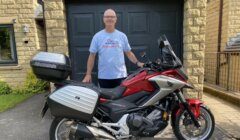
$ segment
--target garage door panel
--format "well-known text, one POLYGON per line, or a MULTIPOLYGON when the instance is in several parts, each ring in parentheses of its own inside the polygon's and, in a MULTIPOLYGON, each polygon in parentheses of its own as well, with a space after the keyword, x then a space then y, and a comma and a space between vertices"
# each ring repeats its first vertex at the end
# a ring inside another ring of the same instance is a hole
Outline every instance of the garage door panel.
POLYGON ((149 38, 149 35, 127 35, 128 37, 129 42, 132 47, 133 44, 138 46, 143 45, 149 45, 149 42, 150 44, 152 40, 150 36, 149 38))
POLYGON ((128 13, 129 21, 129 32, 128 32, 130 35, 135 34, 139 35, 140 34, 148 34, 150 33, 149 29, 150 29, 149 25, 150 27, 149 13, 147 12, 130 12, 128 13))
POLYGON ((89 40, 91 40, 93 35, 95 34, 95 23, 92 21, 94 21, 93 17, 94 18, 92 14, 74 14, 69 25, 70 26, 69 29, 70 43, 72 43, 72 45, 77 46, 74 44, 80 44, 84 46, 88 45, 89 40))
POLYGON ((177 18, 176 15, 176 11, 160 11, 157 13, 156 20, 158 27, 157 26, 158 31, 164 31, 175 32, 176 34, 176 29, 177 27, 176 22, 177 18))
POLYGON ((75 33, 72 35, 77 36, 88 36, 96 34, 94 32, 94 13, 83 13, 81 14, 73 14, 73 24, 72 26, 77 28, 73 28, 72 32, 75 33))
POLYGON ((86 70, 86 67, 87 61, 83 61, 88 59, 89 52, 88 54, 88 48, 86 47, 75 47, 75 49, 73 49, 72 54, 75 56, 73 57, 75 61, 73 61, 74 65, 77 65, 74 67, 74 71, 81 71, 86 70))
POLYGON ((88 47, 89 49, 90 45, 91 42, 92 38, 93 37, 91 37, 85 36, 87 37, 73 37, 74 41, 71 42, 72 48, 73 46, 76 47, 88 47))
MULTIPOLYGON (((87 67, 87 61, 89 54, 89 47, 85 47, 75 46, 71 53, 73 55, 72 59, 73 57, 74 61, 72 61, 72 65, 74 66, 73 69, 73 73, 78 74, 82 74, 86 72, 87 68, 86 65, 87 67)), ((96 62, 93 70, 93 72, 95 72, 97 71, 97 64, 96 62)), ((78 77, 81 75, 76 76, 78 77)))

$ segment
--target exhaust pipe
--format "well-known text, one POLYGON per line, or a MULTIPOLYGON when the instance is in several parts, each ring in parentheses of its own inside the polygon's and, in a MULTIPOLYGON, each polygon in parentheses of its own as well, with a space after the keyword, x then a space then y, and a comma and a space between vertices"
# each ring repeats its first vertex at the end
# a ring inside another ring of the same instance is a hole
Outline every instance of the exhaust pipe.
POLYGON ((88 129, 85 125, 71 125, 70 133, 74 135, 79 138, 94 138, 94 136, 88 129))
POLYGON ((103 130, 99 129, 99 128, 88 126, 81 124, 83 125, 79 124, 76 124, 78 125, 71 125, 71 128, 70 133, 71 133, 80 138, 103 138, 108 139, 115 140, 115 138, 103 130))
POLYGON ((106 132, 101 129, 99 129, 95 127, 87 126, 87 127, 92 133, 95 137, 105 138, 108 139, 115 140, 115 138, 106 132))

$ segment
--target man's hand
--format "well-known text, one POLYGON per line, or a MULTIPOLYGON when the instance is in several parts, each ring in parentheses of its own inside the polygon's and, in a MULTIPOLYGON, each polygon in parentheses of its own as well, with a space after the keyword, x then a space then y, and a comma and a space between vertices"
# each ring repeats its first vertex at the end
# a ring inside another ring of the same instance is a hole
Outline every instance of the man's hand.
POLYGON ((125 52, 125 53, 130 61, 135 64, 139 67, 141 67, 141 69, 144 65, 144 63, 138 61, 136 57, 132 51, 129 51, 125 52))
POLYGON ((94 64, 96 54, 94 53, 90 53, 89 57, 88 58, 87 67, 87 71, 85 76, 83 80, 82 81, 82 82, 87 83, 88 83, 92 82, 92 78, 91 75, 94 64))
POLYGON ((91 83, 92 82, 92 78, 90 74, 86 74, 82 82, 87 83, 91 83))
POLYGON ((144 64, 145 63, 139 62, 137 62, 137 66, 141 68, 143 68, 144 64))

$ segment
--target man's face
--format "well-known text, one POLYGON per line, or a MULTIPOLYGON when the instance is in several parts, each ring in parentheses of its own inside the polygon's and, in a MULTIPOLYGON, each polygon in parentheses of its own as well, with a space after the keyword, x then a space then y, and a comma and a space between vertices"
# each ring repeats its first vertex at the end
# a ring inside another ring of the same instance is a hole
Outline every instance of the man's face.
POLYGON ((105 11, 103 19, 105 26, 115 26, 117 20, 116 13, 112 10, 109 10, 105 11))

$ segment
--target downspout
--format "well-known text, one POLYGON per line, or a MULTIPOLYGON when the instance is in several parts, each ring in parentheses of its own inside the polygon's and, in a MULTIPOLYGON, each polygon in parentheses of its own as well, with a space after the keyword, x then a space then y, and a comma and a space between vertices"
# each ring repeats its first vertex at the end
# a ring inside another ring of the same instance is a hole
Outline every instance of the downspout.
POLYGON ((45 51, 48 52, 47 38, 46 24, 45 19, 46 21, 45 17, 45 13, 44 0, 42 0, 43 16, 44 29, 45 35, 45 47, 46 45, 45 51))
POLYGON ((222 25, 223 9, 223 0, 220 0, 219 13, 219 20, 218 35, 218 39, 217 54, 217 62, 216 77, 216 85, 219 85, 220 67, 220 56, 221 48, 221 44, 222 38, 221 40, 222 34, 222 25))
MULTIPOLYGON (((45 11, 44 0, 40 0, 42 1, 43 15, 44 30, 45 34, 45 47, 46 45, 45 51, 48 52, 47 37, 46 24, 45 20, 46 22, 45 15, 45 11)), ((55 89, 55 87, 53 83, 49 82, 48 83, 48 91, 51 92, 55 89)))

